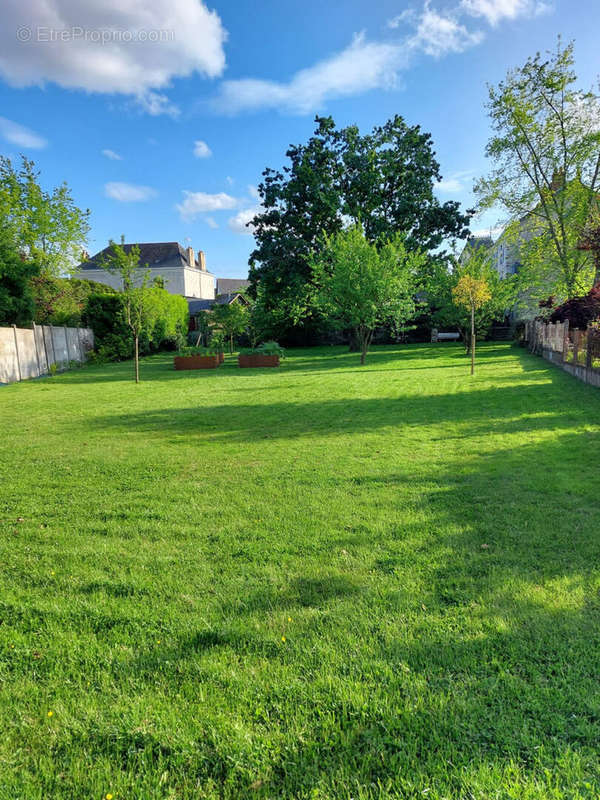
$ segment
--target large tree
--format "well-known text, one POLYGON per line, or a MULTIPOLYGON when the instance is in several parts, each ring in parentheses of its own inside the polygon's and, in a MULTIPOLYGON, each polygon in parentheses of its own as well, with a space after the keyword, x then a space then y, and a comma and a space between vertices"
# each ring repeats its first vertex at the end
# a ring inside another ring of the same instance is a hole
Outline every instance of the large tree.
POLYGON ((16 251, 14 244, 6 231, 0 227, 0 326, 14 325, 28 325, 32 322, 35 311, 34 299, 30 281, 35 276, 39 275, 39 264, 33 260, 27 259, 16 251))
POLYGON ((546 58, 537 53, 522 66, 509 72, 498 86, 489 87, 488 109, 494 132, 485 151, 495 166, 489 175, 477 182, 475 189, 483 209, 499 205, 505 212, 509 225, 506 236, 520 251, 522 284, 531 293, 539 285, 539 295, 555 294, 569 297, 591 286, 593 275, 591 254, 579 248, 580 238, 590 216, 598 204, 598 191, 600 187, 600 102, 597 93, 577 89, 572 43, 563 48, 559 40, 557 51, 546 58))
POLYGON ((440 178, 439 166, 432 148, 431 137, 417 126, 408 126, 401 117, 397 116, 363 136, 355 125, 338 130, 331 117, 317 117, 315 133, 306 144, 291 146, 286 153, 289 163, 281 170, 265 169, 259 191, 262 207, 251 223, 257 244, 250 258, 250 277, 255 291, 260 281, 268 310, 291 327, 299 323, 307 330, 317 330, 321 319, 314 303, 314 280, 310 265, 313 254, 321 248, 324 234, 331 237, 352 223, 360 222, 367 240, 377 245, 402 232, 408 250, 436 250, 446 238, 465 238, 468 232, 469 215, 461 213, 456 202, 440 203, 434 192, 434 185, 440 178))
POLYGON ((380 243, 379 247, 367 239, 361 227, 357 224, 326 239, 320 254, 313 257, 312 266, 316 284, 320 287, 318 295, 318 306, 322 314, 334 328, 353 330, 360 352, 360 363, 364 364, 376 326, 390 324, 398 330, 414 315, 416 276, 426 257, 419 252, 407 249, 404 236, 398 233, 389 241, 380 243))
POLYGON ((83 211, 75 205, 69 188, 65 182, 50 191, 43 190, 34 162, 22 156, 20 168, 16 168, 8 157, 0 156, 0 216, 3 225, 19 252, 40 264, 42 271, 55 275, 69 273, 81 260, 81 252, 89 233, 89 210, 83 211))

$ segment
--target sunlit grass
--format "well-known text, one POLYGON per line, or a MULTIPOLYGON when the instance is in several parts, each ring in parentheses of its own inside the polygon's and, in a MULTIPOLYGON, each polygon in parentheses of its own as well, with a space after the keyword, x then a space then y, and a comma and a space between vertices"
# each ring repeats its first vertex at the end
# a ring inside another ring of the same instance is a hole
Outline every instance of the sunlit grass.
POLYGON ((490 344, 481 346, 478 373, 471 379, 461 346, 433 345, 375 348, 362 369, 357 357, 338 348, 292 351, 279 370, 239 370, 232 359, 216 371, 174 372, 167 354, 142 362, 142 384, 134 386, 130 364, 88 368, 48 379, 0 388, 0 571, 0 798, 215 798, 557 798, 596 798, 599 792, 600 640, 600 392, 521 350, 490 344))

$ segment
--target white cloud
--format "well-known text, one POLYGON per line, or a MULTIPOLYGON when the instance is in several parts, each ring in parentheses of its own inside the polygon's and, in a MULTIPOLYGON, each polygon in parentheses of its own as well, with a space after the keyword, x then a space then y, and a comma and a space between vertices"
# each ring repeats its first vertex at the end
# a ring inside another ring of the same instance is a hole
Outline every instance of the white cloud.
POLYGON ((245 110, 255 110, 263 108, 284 108, 295 113, 307 113, 322 106, 326 99, 355 95, 372 89, 389 87, 395 84, 397 70, 406 63, 406 53, 396 43, 368 42, 364 34, 357 34, 347 48, 311 67, 298 71, 288 83, 248 78, 223 82, 220 94, 216 101, 217 108, 226 113, 235 113, 245 110))
POLYGON ((65 88, 104 93, 118 93, 137 97, 149 113, 174 113, 174 108, 165 96, 153 91, 167 88, 173 79, 198 73, 209 78, 221 76, 225 66, 224 44, 227 34, 217 13, 208 9, 201 0, 154 0, 150 3, 137 0, 108 0, 104 2, 77 2, 73 0, 29 0, 20 3, 15 0, 3 5, 0 33, 0 74, 11 86, 22 87, 54 83, 65 88))
POLYGON ((184 198, 183 203, 175 205, 183 220, 190 221, 198 215, 202 213, 233 209, 237 206, 238 202, 235 198, 223 192, 214 194, 210 194, 202 192, 194 192, 183 190, 184 198))
POLYGON ((226 181, 229 186, 233 186, 233 185, 235 182, 234 178, 228 175, 227 177, 226 175, 226 181))
POLYGON ((490 25, 494 26, 504 19, 514 20, 520 17, 536 17, 551 10, 551 5, 543 0, 461 0, 460 8, 466 13, 476 17, 484 17, 490 25))
POLYGON ((157 191, 151 187, 147 186, 131 184, 123 182, 110 182, 105 184, 105 193, 107 197, 122 202, 143 202, 151 199, 157 196, 157 191))
POLYGON ((255 199, 260 199, 259 191, 257 186, 251 184, 246 188, 248 188, 248 192, 251 197, 255 199))
POLYGON ((177 117, 180 113, 179 108, 171 102, 167 95, 149 90, 136 95, 135 102, 140 109, 152 116, 156 116, 164 114, 168 115, 172 117, 177 117))
POLYGON ((431 56, 438 58, 451 53, 460 53, 472 46, 479 44, 484 39, 484 34, 480 31, 471 32, 452 15, 448 14, 442 14, 431 8, 429 0, 426 0, 423 10, 416 23, 416 31, 408 40, 408 46, 413 49, 422 51, 431 56))
POLYGON ((475 173, 471 170, 467 170, 465 171, 459 171, 452 174, 448 177, 436 183, 435 188, 442 193, 450 194, 455 193, 459 193, 465 191, 470 191, 471 188, 469 184, 472 180, 475 173))
POLYGON ((206 142, 197 139, 194 143, 194 148, 193 153, 196 158, 206 158, 211 156, 212 152, 206 142))
POLYGON ((30 129, 6 118, 0 116, 0 136, 9 142, 23 148, 40 149, 46 147, 47 141, 42 137, 30 129))
POLYGON ((215 218, 208 216, 210 217, 206 217, 204 221, 205 221, 208 226, 212 229, 216 229, 220 227, 219 226, 218 223, 213 219, 215 218))
POLYGON ((101 151, 104 156, 110 160, 119 160, 117 161, 123 160, 121 155, 110 149, 104 149, 101 151))
POLYGON ((247 224, 261 211, 260 207, 251 207, 240 211, 228 220, 228 226, 234 233, 242 235, 251 235, 253 232, 253 227, 247 224))

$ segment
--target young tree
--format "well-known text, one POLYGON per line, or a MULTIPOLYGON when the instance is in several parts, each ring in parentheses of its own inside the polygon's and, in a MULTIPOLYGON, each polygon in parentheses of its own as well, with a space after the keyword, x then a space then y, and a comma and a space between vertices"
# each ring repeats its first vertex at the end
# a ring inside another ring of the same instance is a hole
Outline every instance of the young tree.
POLYGON ((449 265, 435 263, 421 287, 427 299, 427 304, 430 309, 432 327, 458 330, 461 334, 466 352, 471 353, 471 326, 470 309, 455 304, 452 292, 462 277, 466 275, 485 282, 490 290, 490 297, 485 303, 475 310, 475 333, 477 338, 483 338, 488 332, 494 322, 503 320, 514 306, 517 294, 517 276, 509 276, 502 279, 492 264, 489 252, 483 248, 469 248, 467 255, 459 260, 453 259, 449 265))
POLYGON ((22 157, 21 169, 16 169, 8 158, 0 155, 0 217, 15 243, 17 249, 40 264, 42 271, 55 275, 71 272, 81 259, 81 252, 89 233, 89 210, 83 211, 76 206, 66 182, 48 192, 42 189, 39 182, 39 174, 35 169, 34 162, 22 157))
POLYGON ((509 217, 514 245, 520 249, 522 281, 529 289, 532 284, 542 284, 541 295, 556 294, 569 297, 591 286, 592 272, 590 254, 578 248, 580 232, 598 203, 600 184, 600 101, 597 93, 577 90, 572 43, 563 48, 559 40, 557 51, 545 59, 538 53, 521 67, 510 72, 498 86, 489 88, 488 111, 495 133, 489 141, 485 152, 495 165, 489 177, 480 179, 475 188, 483 209, 499 204, 509 217))
POLYGON ((315 133, 306 144, 290 146, 286 154, 290 164, 279 171, 266 168, 259 189, 262 210, 250 221, 257 245, 250 258, 250 278, 255 292, 259 283, 262 287, 265 311, 270 312, 280 329, 273 334, 286 335, 290 329, 301 326, 309 340, 311 332, 318 332, 323 320, 316 306, 316 289, 311 263, 313 255, 321 249, 324 235, 331 237, 352 223, 361 223, 367 241, 383 243, 399 232, 404 235, 407 250, 435 250, 447 238, 464 238, 468 233, 469 215, 461 213, 456 202, 439 203, 433 185, 441 178, 430 135, 407 125, 401 117, 397 116, 363 136, 355 125, 337 130, 332 117, 317 117, 315 133))
POLYGON ((143 328, 144 318, 144 290, 148 285, 150 278, 150 271, 147 265, 143 268, 139 266, 140 254, 140 249, 138 245, 124 246, 123 237, 120 246, 111 240, 111 251, 104 260, 102 265, 107 271, 120 277, 122 284, 121 290, 124 300, 125 321, 132 335, 134 348, 135 382, 139 384, 139 337, 143 328))
POLYGON ((221 329, 225 337, 229 340, 230 354, 233 354, 234 338, 244 332, 248 324, 249 318, 249 313, 247 307, 238 301, 233 303, 214 306, 212 312, 212 320, 216 326, 221 329))
POLYGON ((407 322, 414 313, 415 305, 414 295, 416 274, 424 262, 426 257, 418 251, 408 251, 403 236, 399 234, 379 247, 367 240, 360 226, 356 225, 331 237, 326 237, 322 252, 313 256, 312 267, 316 283, 320 286, 319 303, 321 312, 332 325, 340 329, 352 328, 360 347, 360 364, 364 363, 376 326, 389 322, 398 328, 407 322))
POLYGON ((471 375, 474 375, 475 365, 476 335, 475 326, 475 312, 483 306, 491 299, 491 293, 485 280, 481 278, 476 278, 469 274, 464 274, 453 289, 452 293, 454 301, 457 306, 465 308, 469 311, 471 323, 470 339, 471 361, 471 375))

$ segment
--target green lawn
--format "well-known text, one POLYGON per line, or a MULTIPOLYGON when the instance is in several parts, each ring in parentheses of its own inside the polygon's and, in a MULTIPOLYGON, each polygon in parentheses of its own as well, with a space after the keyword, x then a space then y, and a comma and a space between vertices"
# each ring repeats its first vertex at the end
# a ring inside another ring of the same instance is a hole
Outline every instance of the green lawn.
POLYGON ((600 393, 525 352, 500 343, 481 346, 478 374, 472 379, 461 347, 450 344, 376 348, 361 369, 357 357, 337 348, 292 351, 279 370, 239 370, 230 358, 217 372, 175 373, 167 354, 142 361, 142 385, 131 382, 132 364, 100 366, 0 389, 0 798, 70 800, 185 798, 381 798, 474 799, 598 798, 600 786, 600 393))

